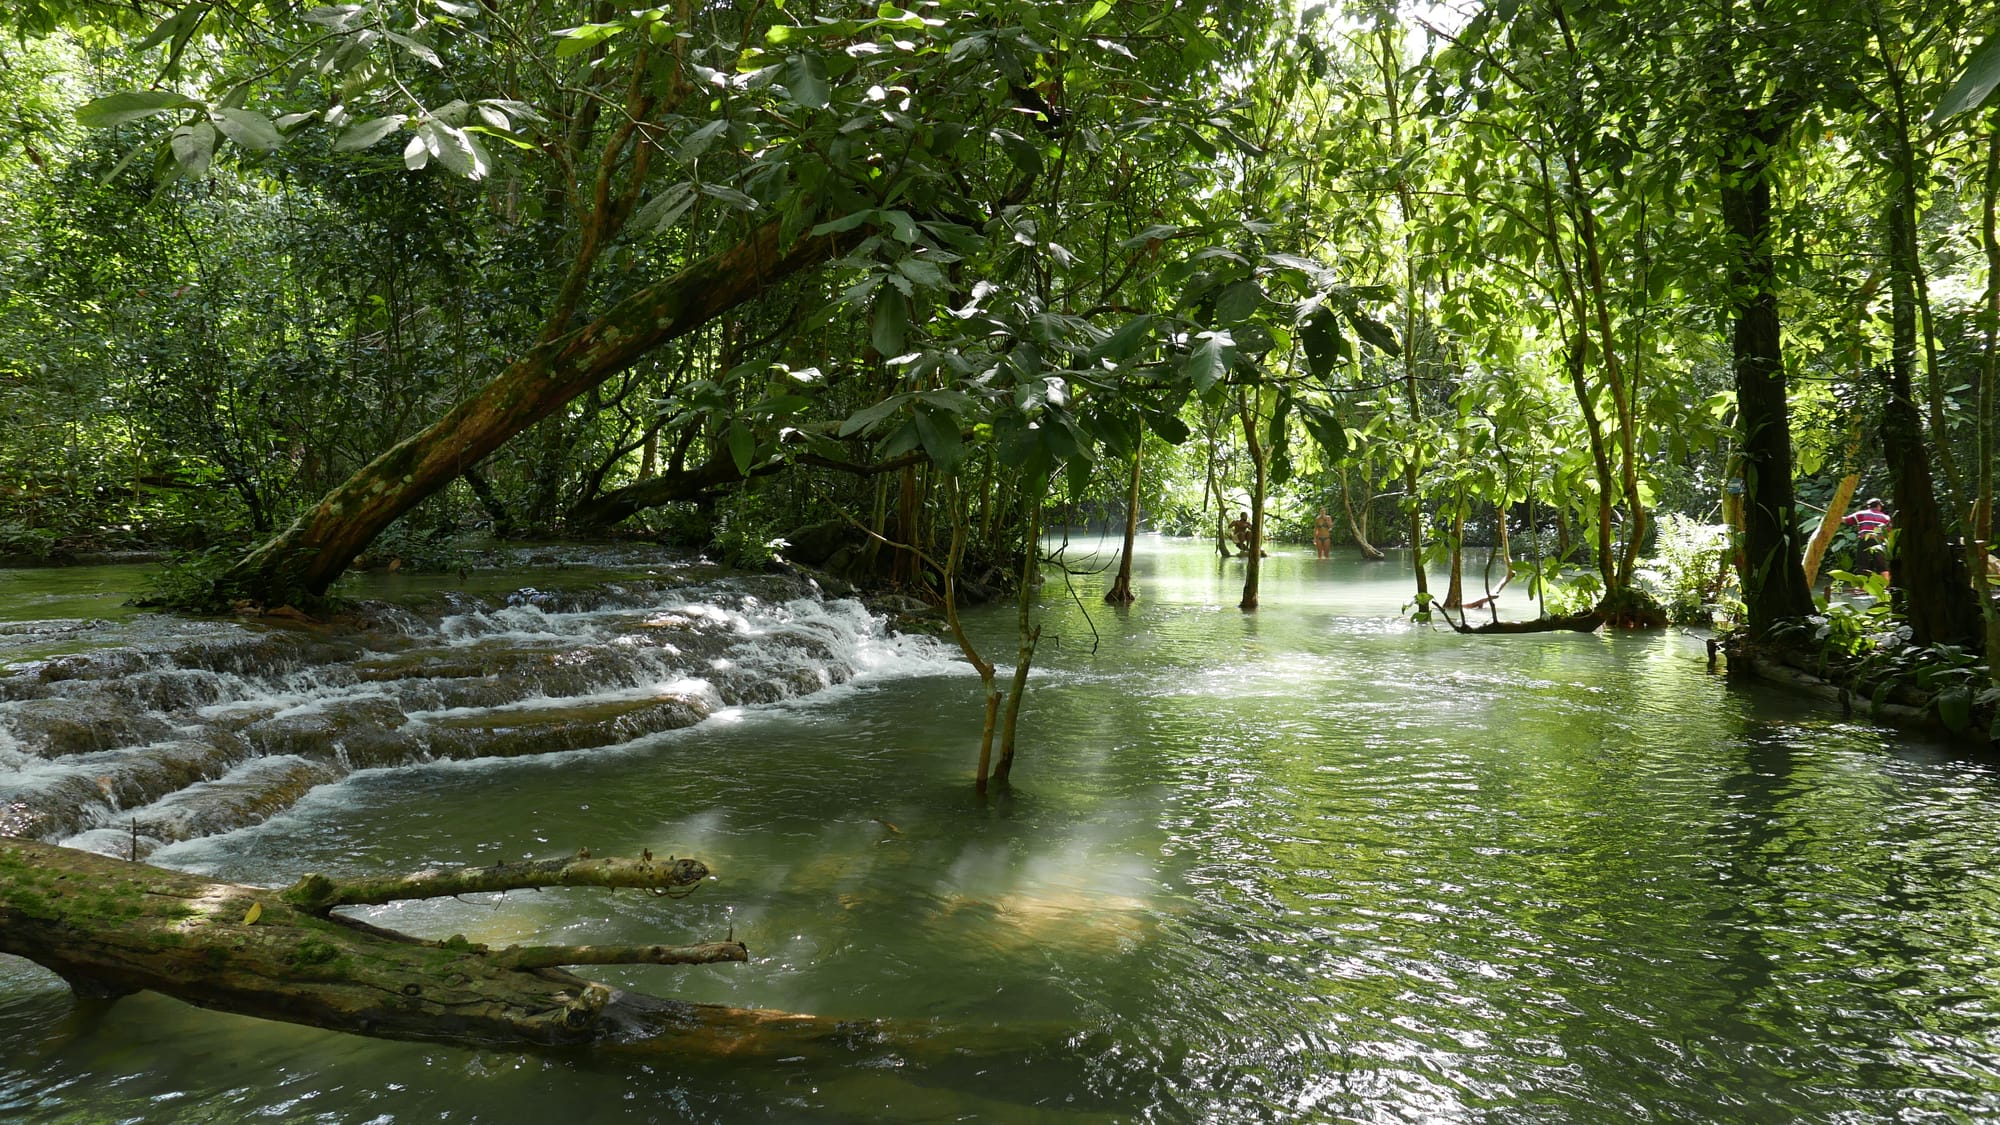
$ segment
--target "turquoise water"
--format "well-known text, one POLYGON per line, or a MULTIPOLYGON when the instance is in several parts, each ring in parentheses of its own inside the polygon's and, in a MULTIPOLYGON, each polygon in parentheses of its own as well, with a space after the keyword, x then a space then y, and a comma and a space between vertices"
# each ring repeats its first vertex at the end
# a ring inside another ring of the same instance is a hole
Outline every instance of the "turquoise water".
MULTIPOLYGON (((1104 608, 1105 574, 1052 579, 1012 794, 982 803, 970 791, 980 709, 977 678, 943 653, 908 655, 849 685, 602 751, 358 773, 260 827, 167 848, 154 861, 248 882, 285 883, 308 871, 376 873, 569 852, 695 854, 718 875, 689 900, 569 890, 399 904, 362 915, 417 934, 497 943, 745 940, 750 964, 593 970, 585 976, 692 999, 884 1021, 885 1034, 846 1049, 753 1059, 576 1057, 381 1042, 215 1014, 149 995, 88 1011, 33 965, 0 957, 0 1118, 25 1122, 1047 1121, 1832 1122, 1985 1120, 2000 1112, 2000 781, 1988 765, 1708 673, 1699 641, 1681 635, 1465 637, 1404 621, 1405 569, 1277 551, 1266 561, 1261 612, 1237 611, 1241 566, 1192 543, 1148 538, 1137 561, 1137 606, 1104 608)), ((987 655, 1012 659, 1012 611, 998 607, 973 620, 987 655)))

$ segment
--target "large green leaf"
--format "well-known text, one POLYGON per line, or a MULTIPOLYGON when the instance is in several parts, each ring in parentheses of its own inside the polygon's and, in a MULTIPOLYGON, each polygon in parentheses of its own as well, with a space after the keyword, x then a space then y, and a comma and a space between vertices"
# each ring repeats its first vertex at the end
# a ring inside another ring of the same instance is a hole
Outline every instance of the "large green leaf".
POLYGON ((1114 362, 1122 362, 1133 354, 1150 328, 1154 318, 1151 314, 1143 314, 1132 319, 1101 341, 1091 349, 1089 356, 1092 361, 1108 359, 1114 362))
POLYGON ((1263 303, 1264 297, 1262 289, 1255 280, 1243 279, 1226 286, 1215 299, 1215 315, 1217 322, 1224 325, 1235 325, 1241 323, 1254 313, 1263 303))
POLYGON ((555 58, 566 58, 583 52, 628 29, 628 25, 622 22, 587 24, 560 30, 555 33, 557 40, 554 50, 555 58))
POLYGON ((1338 319, 1330 311, 1322 310, 1302 327, 1301 333, 1309 368, 1316 377, 1325 378, 1335 370, 1345 355, 1346 344, 1338 329, 1338 319))
POLYGON ((839 437, 847 437, 867 431, 902 407, 909 399, 909 395, 897 394, 853 414, 841 424, 837 432, 839 437))
POLYGON ((283 141, 278 129, 270 119, 259 113, 243 109, 219 108, 211 112, 211 121, 221 133, 231 141, 243 147, 257 151, 268 151, 277 147, 283 141))
POLYGON ((402 127, 407 119, 404 115, 398 114, 361 121, 347 128, 334 143, 335 151, 356 151, 370 147, 402 127))
POLYGON ((1988 105, 1996 88, 2000 86, 2000 34, 1995 34, 1979 47, 1968 60, 1965 70, 1944 97, 1933 115, 1934 120, 1988 105))
POLYGON ((1301 403, 1298 408, 1301 419, 1307 430, 1325 451, 1330 459, 1337 460, 1346 456, 1349 448, 1344 426, 1336 415, 1322 407, 1301 403))
POLYGON ((883 286, 878 291, 876 303, 871 319, 871 343, 878 354, 886 359, 903 354, 909 315, 908 299, 895 286, 883 286))
POLYGON ((914 421, 921 444, 932 462, 947 472, 956 468, 963 456, 962 438, 959 419, 954 413, 923 404, 914 411, 914 421))
POLYGON ((806 52, 788 58, 784 72, 784 84, 791 92, 793 99, 800 104, 815 109, 823 109, 829 104, 829 86, 825 63, 816 53, 806 52))
POLYGON ((1394 333, 1389 327, 1359 312, 1350 312, 1347 317, 1362 340, 1391 356, 1400 355, 1401 349, 1394 333))
POLYGON ((1175 414, 1163 411, 1148 411, 1145 416, 1152 430, 1170 444, 1178 446, 1185 443, 1192 436, 1192 432, 1186 423, 1175 414))
POLYGON ((1198 391, 1205 392, 1215 385, 1225 375, 1236 357, 1233 342, 1227 333, 1204 332, 1200 335, 1185 364, 1185 373, 1198 391))
POLYGON ((732 422, 726 433, 726 442, 734 464, 739 474, 748 475, 755 456, 756 448, 755 435, 747 425, 740 420, 732 422))
POLYGON ((692 132, 681 144, 678 151, 678 159, 683 163, 689 163, 704 153, 714 140, 728 128, 730 123, 727 118, 719 118, 692 132))
POLYGON ((83 125, 92 128, 109 128, 143 118, 180 109, 201 106, 201 102, 176 93, 165 91, 124 91, 90 101, 76 111, 77 120, 83 125))
POLYGON ((1044 168, 1040 149, 1035 143, 1016 133, 1006 130, 996 130, 995 134, 1009 160, 1024 173, 1031 176, 1039 176, 1044 168))
POLYGON ((189 176, 198 177, 205 174, 213 155, 218 136, 217 130, 206 121, 176 128, 169 136, 170 148, 183 173, 189 176))

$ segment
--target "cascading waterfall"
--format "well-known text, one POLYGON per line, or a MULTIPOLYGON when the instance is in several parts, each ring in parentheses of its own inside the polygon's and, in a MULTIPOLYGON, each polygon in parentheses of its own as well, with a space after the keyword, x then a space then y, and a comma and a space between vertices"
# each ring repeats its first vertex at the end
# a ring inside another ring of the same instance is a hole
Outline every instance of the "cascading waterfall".
POLYGON ((68 641, 85 651, 27 658, 0 642, 0 765, 0 831, 137 859, 164 845, 256 824, 288 808, 314 787, 358 771, 446 758, 529 755, 613 746, 698 723, 721 708, 781 702, 893 666, 937 667, 950 653, 928 637, 896 635, 856 600, 822 600, 809 581, 757 575, 690 585, 668 579, 621 581, 582 589, 517 591, 500 599, 444 594, 425 608, 371 605, 355 626, 340 629, 157 619, 39 623, 40 630, 15 629, 5 640, 68 641))

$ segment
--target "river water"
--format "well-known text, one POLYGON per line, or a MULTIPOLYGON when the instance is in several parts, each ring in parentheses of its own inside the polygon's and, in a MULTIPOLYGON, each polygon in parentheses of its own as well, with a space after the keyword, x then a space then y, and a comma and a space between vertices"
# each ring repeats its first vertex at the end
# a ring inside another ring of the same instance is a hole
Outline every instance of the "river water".
MULTIPOLYGON (((397 904, 361 916, 417 934, 497 943, 745 940, 749 964, 592 970, 584 976, 691 999, 881 1021, 888 1032, 845 1049, 760 1059, 626 1060, 380 1042, 207 1012, 147 994, 88 1011, 36 966, 0 957, 0 1120, 28 1123, 850 1121, 1856 1122, 1989 1120, 2000 1109, 2000 778, 1988 765, 1708 673, 1699 641, 1682 635, 1465 637, 1405 621, 1406 569, 1279 550, 1266 563, 1261 612, 1236 610, 1242 567, 1192 542, 1146 538, 1136 563, 1137 606, 1104 608, 1105 575, 1052 576, 1013 793, 982 804, 969 791, 979 712, 977 679, 944 648, 861 627, 822 633, 846 663, 824 690, 764 704, 713 699, 705 721, 571 752, 353 769, 249 827, 161 842, 151 861, 247 882, 284 884, 307 872, 378 874, 568 852, 694 854, 717 873, 692 899, 568 890, 397 904)), ((12 573, 0 619, 101 614, 85 577, 54 593, 12 573)), ((722 605, 753 638, 819 610, 722 605)), ((995 607, 973 619, 987 653, 1012 658, 1012 612, 995 607)), ((142 625, 117 619, 80 633, 92 637, 142 625)), ((54 633, 12 659, 45 659, 54 633)))

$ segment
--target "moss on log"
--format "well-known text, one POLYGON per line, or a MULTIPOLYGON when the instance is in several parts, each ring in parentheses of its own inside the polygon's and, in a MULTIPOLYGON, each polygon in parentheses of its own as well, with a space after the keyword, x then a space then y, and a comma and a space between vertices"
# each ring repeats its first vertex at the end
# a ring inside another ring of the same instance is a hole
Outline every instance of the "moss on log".
POLYGON ((627 963, 692 964, 747 960, 747 950, 735 941, 689 946, 578 947, 534 946, 494 950, 459 938, 424 940, 331 913, 337 905, 538 886, 640 887, 659 892, 692 889, 708 872, 696 861, 572 859, 343 883, 313 875, 282 891, 230 883, 22 839, 0 838, 0 951, 33 960, 60 975, 81 995, 113 997, 148 989, 208 1008, 372 1036, 484 1046, 607 1047, 650 1053, 739 1054, 768 1050, 794 1052, 808 1039, 866 1037, 869 1027, 780 1012, 697 1004, 622 991, 572 975, 562 965, 627 963))

